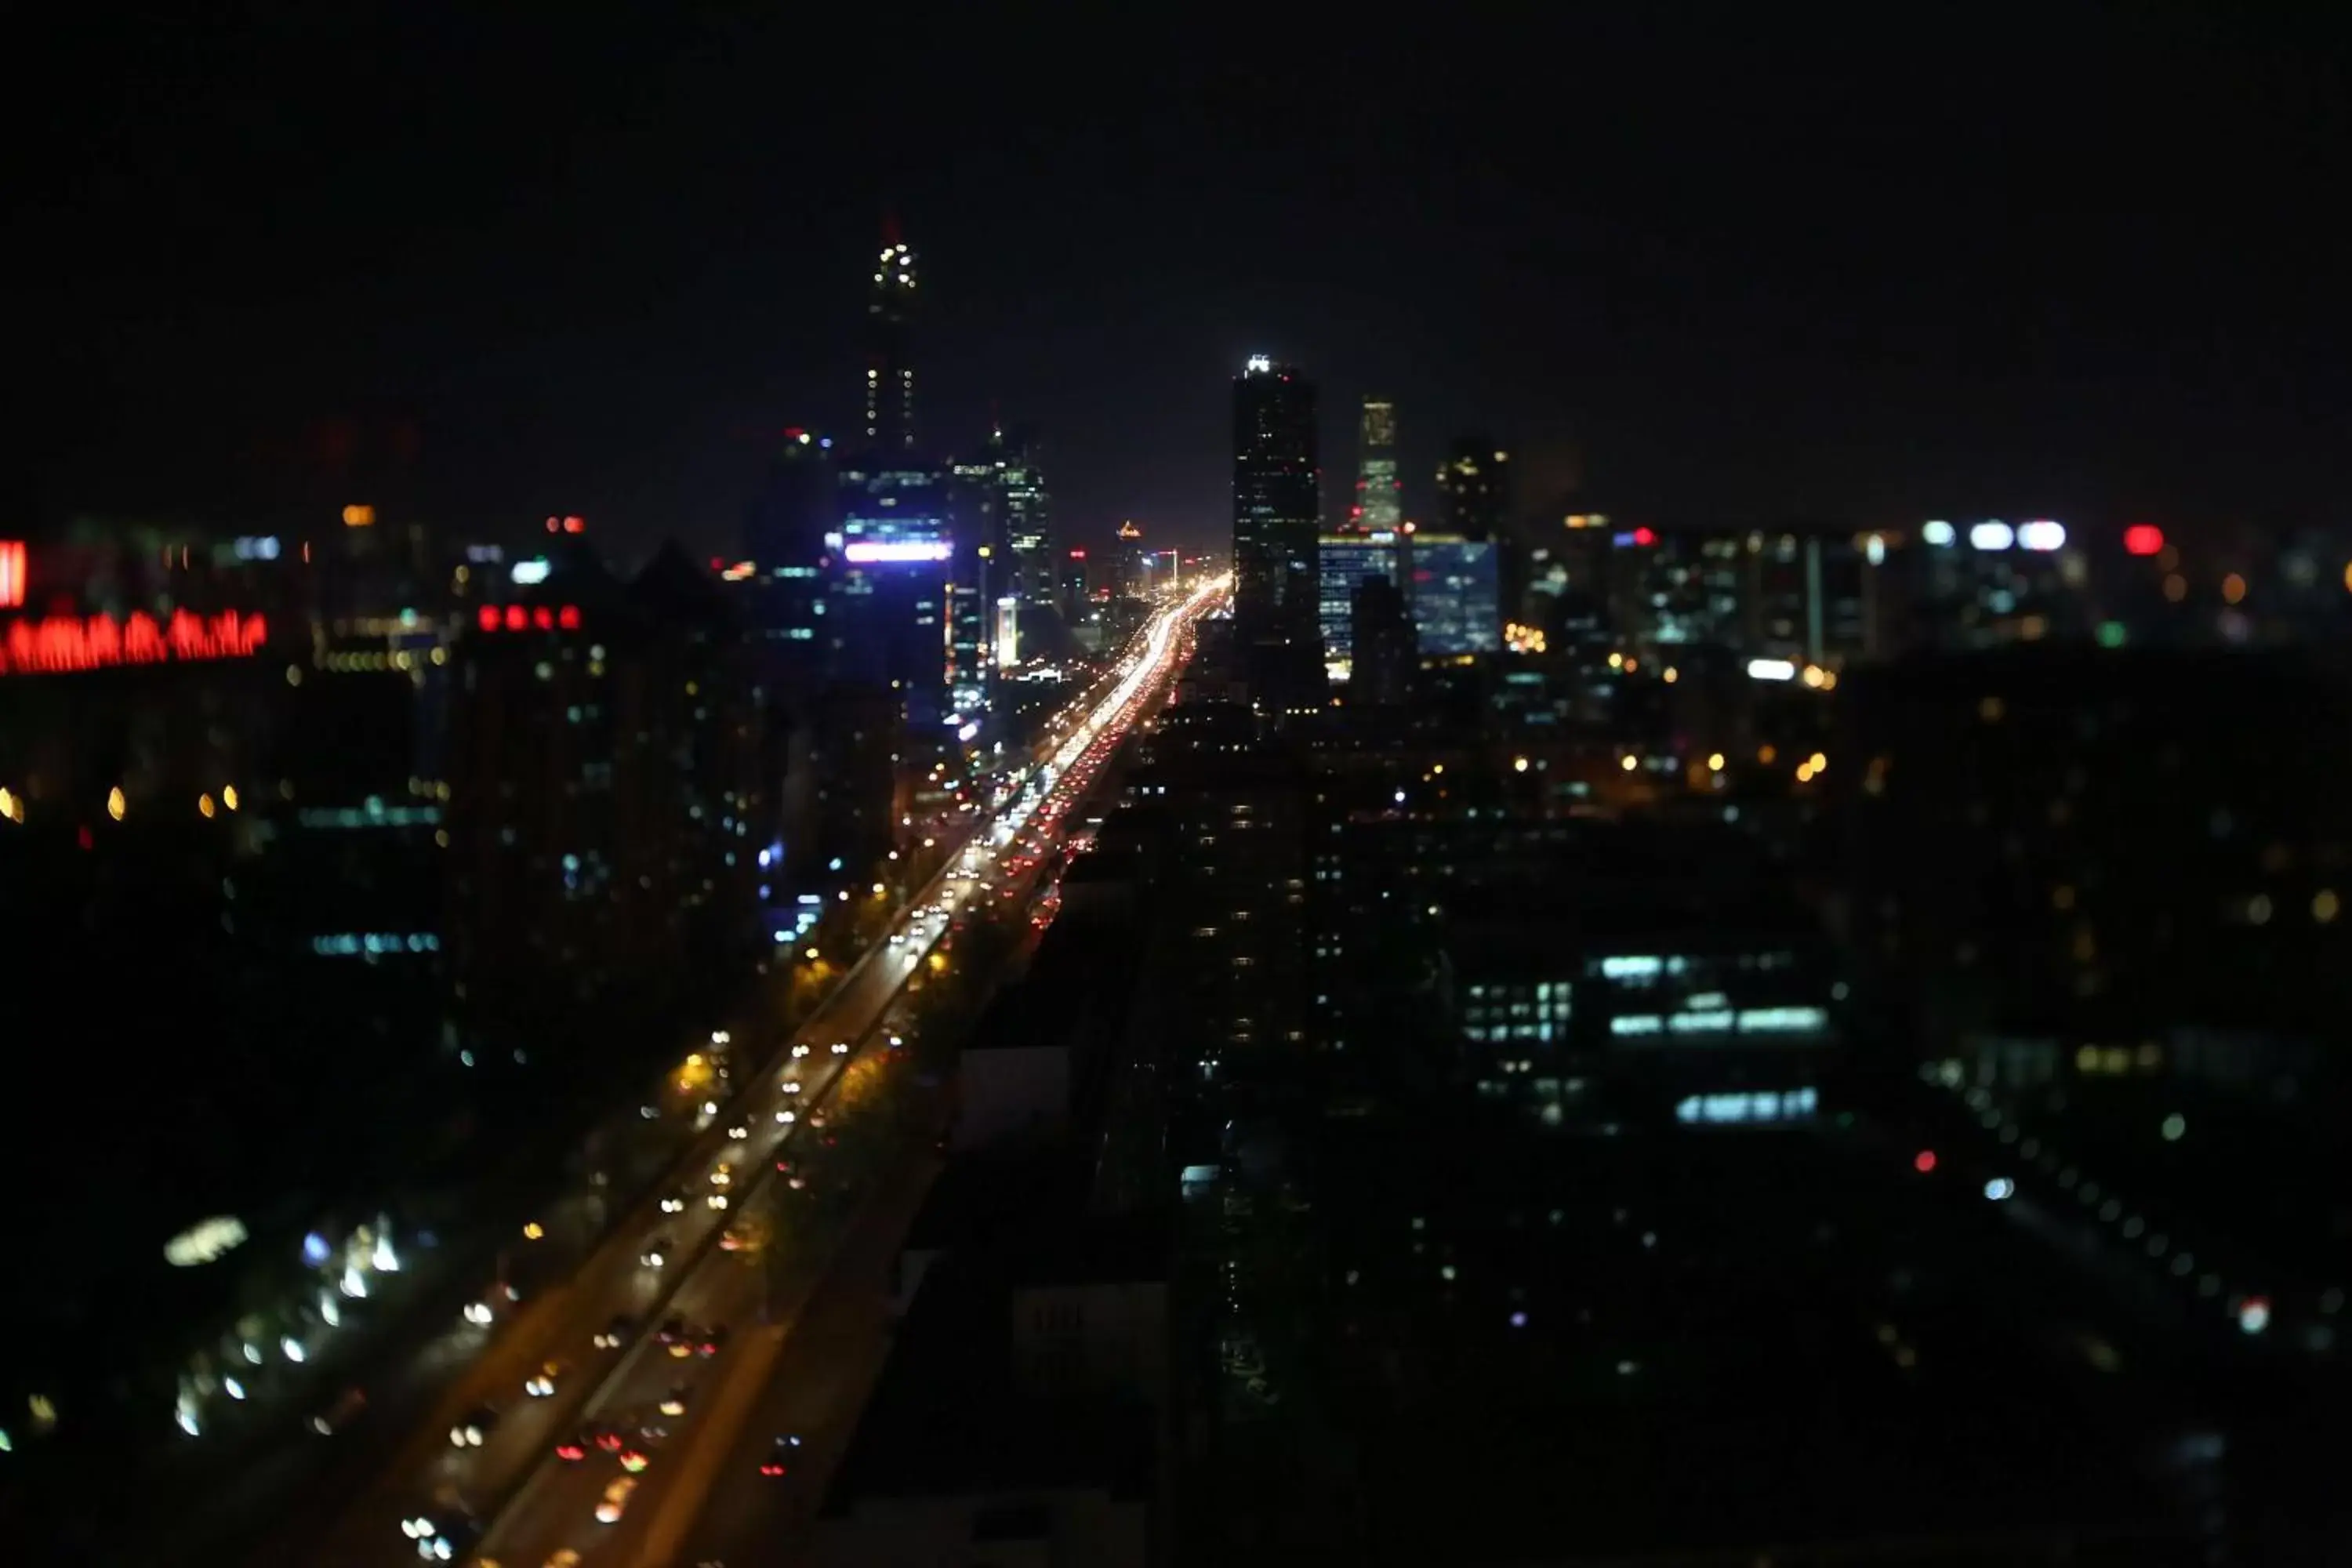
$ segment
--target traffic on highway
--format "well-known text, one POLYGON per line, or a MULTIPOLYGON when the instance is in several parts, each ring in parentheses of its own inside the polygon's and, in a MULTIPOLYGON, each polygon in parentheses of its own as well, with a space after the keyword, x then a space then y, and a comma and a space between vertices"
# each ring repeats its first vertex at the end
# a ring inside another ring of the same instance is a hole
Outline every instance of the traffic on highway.
MULTIPOLYGON (((326 1544, 325 1559, 341 1563, 458 1562, 510 1568, 627 1560, 614 1542, 640 1538, 644 1518, 662 1506, 666 1473, 754 1341, 768 1359, 790 1326, 792 1302, 777 1300, 770 1184, 802 1185, 819 1165, 834 1090, 863 1055, 900 1047, 909 982, 948 966, 954 931, 990 899, 1021 909, 1050 868, 1067 818, 1173 665, 1189 625, 1224 596, 1221 579, 1160 608, 1094 695, 1059 715, 1012 804, 975 829, 812 1017, 759 1070, 717 1079, 698 1119, 704 1129, 676 1168, 537 1312, 507 1319, 429 1424, 404 1445, 390 1472, 353 1503, 326 1544)), ((780 1431, 753 1445, 760 1462, 721 1485, 793 1485, 800 1433, 780 1431)), ((740 1434, 718 1436, 716 1448, 734 1453, 740 1434)))

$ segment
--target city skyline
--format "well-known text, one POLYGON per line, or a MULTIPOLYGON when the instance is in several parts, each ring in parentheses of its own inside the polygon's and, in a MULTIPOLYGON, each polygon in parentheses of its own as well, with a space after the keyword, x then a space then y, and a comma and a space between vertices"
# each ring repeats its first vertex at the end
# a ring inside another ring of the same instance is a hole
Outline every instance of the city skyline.
POLYGON ((2308 521, 2342 491, 2341 379, 2317 353, 2340 322, 2340 245, 2298 217, 2343 151, 2304 102, 2293 49, 2150 20, 2096 35, 2054 19, 2022 61, 1958 33, 1900 77, 1809 53, 1800 32, 1769 43, 1580 16, 1587 101, 1609 144, 1562 137, 1502 42, 1455 52, 1493 76, 1481 114, 1435 110, 1405 139, 1362 110, 1406 71, 1405 52, 1359 49, 1302 82, 1269 158, 1252 163, 1231 111, 1258 98, 1252 67, 1178 58, 1139 85, 1146 116, 1090 89, 969 130, 971 83, 951 39, 897 60, 912 109, 871 134, 828 85, 785 110, 748 91, 782 39, 762 26, 670 20, 628 46, 593 26, 552 42, 488 23, 461 41, 430 25, 195 35, 183 55, 59 52, 63 79, 89 78, 83 151, 29 192, 56 323, 104 298, 128 301, 100 332, 37 331, 28 367, 46 387, 16 504, 39 518, 202 505, 225 513, 341 489, 333 465, 382 463, 421 511, 468 531, 578 511, 636 551, 672 532, 698 551, 732 533, 775 430, 854 427, 862 287, 879 216, 896 211, 925 260, 925 422, 943 448, 976 446, 999 405, 1054 441, 1060 513, 1088 531, 1133 516, 1194 547, 1222 532, 1220 383, 1251 352, 1308 365, 1325 391, 1325 446, 1343 453, 1362 395, 1395 402, 1408 514, 1431 509, 1426 477, 1455 435, 1485 429, 1511 447, 1530 507, 1583 479, 1612 508, 1692 524, 1828 517, 1872 526, 1952 512, 2308 521), (547 50, 536 73, 632 104, 624 123, 554 115, 472 164, 467 136, 508 127, 500 69, 547 50), (364 56, 390 84, 432 79, 446 124, 423 137, 299 84, 364 56), (1432 217, 1382 247, 1338 249, 1318 211, 1365 187, 1432 217), (1198 237, 1239 229, 1277 239, 1265 267, 1244 266, 1198 237), (1835 123, 1784 107, 1826 91, 1852 99, 1835 123), (152 195, 164 179, 205 205, 202 226, 152 195), (1084 230, 1014 216, 1083 210, 1084 230), (953 145, 965 162, 952 181, 927 160, 953 145), (152 260, 159 225, 181 234, 165 266, 152 260), (2210 107, 2189 125, 2168 109, 2189 97, 2210 107))

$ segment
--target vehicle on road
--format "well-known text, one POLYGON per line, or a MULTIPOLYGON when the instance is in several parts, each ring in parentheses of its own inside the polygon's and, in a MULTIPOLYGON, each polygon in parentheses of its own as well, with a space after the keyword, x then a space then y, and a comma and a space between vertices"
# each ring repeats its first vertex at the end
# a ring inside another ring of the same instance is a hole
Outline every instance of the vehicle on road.
POLYGON ((364 1390, 355 1386, 345 1390, 328 1409, 313 1416, 311 1424, 314 1430, 323 1436, 332 1436, 347 1427, 363 1413, 368 1404, 364 1390))
POLYGON ((646 1268, 658 1269, 664 1268, 674 1251, 673 1244, 668 1237, 657 1237, 648 1241, 640 1256, 640 1264, 646 1268))
POLYGON ((763 1458, 758 1467, 758 1473, 764 1478, 779 1479, 788 1474, 793 1451, 801 1446, 801 1438, 796 1435, 786 1434, 776 1436, 768 1455, 763 1458))
POLYGON ((673 1387, 663 1398, 658 1406, 660 1414, 673 1417, 682 1415, 686 1410, 689 1391, 684 1384, 673 1387))
POLYGON ((449 1436, 452 1446, 458 1448, 479 1447, 495 1429, 499 1418, 499 1412, 495 1406, 484 1405, 477 1408, 461 1418, 450 1430, 449 1436))
POLYGON ((561 1380, 569 1368, 563 1363, 550 1359, 530 1377, 524 1382, 524 1392, 532 1398, 546 1398, 554 1395, 561 1380))
POLYGON ((594 1517, 598 1522, 608 1524, 617 1523, 623 1516, 637 1483, 634 1477, 625 1476, 614 1481, 605 1490, 595 1510, 594 1517))
POLYGON ((593 1336, 593 1342, 598 1349, 617 1349, 625 1343, 635 1331, 635 1321, 626 1314, 615 1314, 604 1328, 593 1336))

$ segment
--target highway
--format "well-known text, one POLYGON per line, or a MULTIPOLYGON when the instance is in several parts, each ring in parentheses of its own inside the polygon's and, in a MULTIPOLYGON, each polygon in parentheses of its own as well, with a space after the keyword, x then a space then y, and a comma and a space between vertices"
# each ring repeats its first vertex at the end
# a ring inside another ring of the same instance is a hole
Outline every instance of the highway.
MULTIPOLYGON (((871 1199, 871 1214, 795 1314, 787 1335, 738 1371, 723 1405, 708 1414, 691 1447, 677 1455, 664 1495, 646 1500, 655 1513, 624 1540, 614 1562, 644 1568, 715 1564, 741 1568, 798 1561, 809 1542, 829 1481, 891 1350, 891 1325, 881 1300, 898 1249, 940 1163, 926 1158, 900 1175, 898 1184, 871 1199)), ((1063 822, 1091 791, 1118 737, 1097 735, 1085 743, 1096 759, 1055 789, 1038 813, 1041 822, 1063 822)), ((1165 666, 1149 664, 1121 710, 1120 727, 1149 720, 1166 689, 1154 679, 1165 666)))
POLYGON ((644 1200, 569 1281, 530 1302, 507 1322, 373 1484, 352 1500, 311 1560, 354 1565, 437 1560, 539 1565, 568 1549, 596 1562, 620 1561, 613 1548, 634 1531, 597 1522, 598 1502, 624 1474, 618 1456, 593 1446, 578 1460, 559 1457, 559 1443, 602 1424, 646 1458, 622 1521, 659 1510, 667 1452, 691 1440, 700 1409, 727 1392, 745 1361, 742 1400, 759 1393, 788 1323, 760 1321, 768 1276, 755 1258, 719 1245, 734 1216, 759 1206, 760 1187, 810 1134, 812 1115, 860 1050, 886 1049, 893 1007, 916 973, 935 962, 951 922, 937 914, 999 880, 998 897, 1018 899, 1035 877, 1063 821, 1173 663, 1185 626, 1223 597, 1221 581, 1159 611, 1083 717, 1063 726, 1038 784, 996 817, 984 820, 900 919, 897 941, 877 943, 768 1066, 752 1074, 656 1193, 644 1200), (697 1331, 723 1325, 727 1336, 706 1356, 698 1331, 676 1356, 654 1331, 672 1318, 697 1331), (556 1365, 552 1394, 534 1398, 523 1385, 551 1362, 556 1365), (619 1316, 635 1330, 616 1349, 593 1342, 619 1316), (479 1426, 479 1441, 452 1442, 468 1425, 479 1426), (663 1197, 683 1198, 679 1212, 663 1213, 663 1197))

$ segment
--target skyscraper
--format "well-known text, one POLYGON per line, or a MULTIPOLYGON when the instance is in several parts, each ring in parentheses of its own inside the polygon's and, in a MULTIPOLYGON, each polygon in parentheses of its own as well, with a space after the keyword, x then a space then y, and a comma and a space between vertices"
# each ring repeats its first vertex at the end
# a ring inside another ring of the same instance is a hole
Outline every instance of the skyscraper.
POLYGON ((877 449, 890 455, 912 450, 916 443, 914 371, 908 342, 908 329, 916 287, 915 258, 892 222, 887 226, 869 298, 865 395, 866 435, 877 449))
POLYGON ((1508 505, 1508 454, 1484 435, 1457 437, 1447 460, 1439 468, 1437 479, 1443 500, 1443 520, 1445 529, 1475 542, 1493 539, 1503 530, 1508 505))
POLYGON ((1234 384, 1235 619, 1251 637, 1295 629, 1312 637, 1317 613, 1317 555, 1320 499, 1315 389, 1296 369, 1254 355, 1234 384))
POLYGON ((1401 482, 1397 476, 1394 405, 1384 399, 1367 397, 1363 400, 1360 425, 1360 453, 1354 520, 1370 530, 1393 530, 1401 519, 1401 482))

